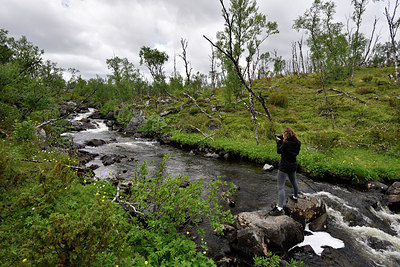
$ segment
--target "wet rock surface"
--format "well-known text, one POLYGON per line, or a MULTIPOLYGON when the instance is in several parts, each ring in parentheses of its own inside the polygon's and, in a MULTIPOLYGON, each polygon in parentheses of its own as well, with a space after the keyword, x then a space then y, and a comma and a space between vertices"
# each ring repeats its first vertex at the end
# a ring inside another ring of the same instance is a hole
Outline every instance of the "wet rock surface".
MULTIPOLYGON (((224 228, 224 231, 231 247, 237 254, 246 255, 245 258, 251 259, 254 255, 261 256, 265 256, 270 250, 281 255, 286 255, 289 249, 300 243, 304 240, 304 223, 309 223, 316 220, 319 228, 325 228, 321 225, 326 225, 326 211, 325 204, 315 198, 311 197, 302 196, 297 203, 288 203, 292 200, 287 199, 287 205, 285 211, 286 215, 278 216, 269 216, 266 210, 260 210, 252 212, 242 212, 234 216, 234 224, 229 226, 227 224, 224 228)), ((311 249, 312 253, 315 254, 311 249)))
POLYGON ((390 186, 389 186, 385 194, 385 196, 383 196, 383 200, 386 205, 393 211, 399 213, 400 211, 400 182, 395 182, 390 186))

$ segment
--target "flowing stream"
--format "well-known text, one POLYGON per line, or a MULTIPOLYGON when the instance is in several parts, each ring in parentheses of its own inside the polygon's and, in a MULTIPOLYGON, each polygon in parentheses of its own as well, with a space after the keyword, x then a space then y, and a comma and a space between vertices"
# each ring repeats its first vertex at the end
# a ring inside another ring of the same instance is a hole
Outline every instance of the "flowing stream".
MULTIPOLYGON (((301 246, 311 245, 317 255, 294 249, 290 252, 293 258, 302 260, 309 266, 400 266, 400 214, 395 214, 379 204, 379 194, 372 192, 362 192, 346 186, 336 185, 314 181, 301 174, 297 174, 300 192, 324 200, 327 205, 328 223, 326 232, 309 232, 301 246)), ((152 168, 159 166, 163 160, 164 155, 170 155, 166 165, 167 172, 173 176, 183 174, 189 176, 192 180, 202 178, 206 182, 220 176, 222 180, 234 183, 240 188, 235 194, 235 207, 231 209, 233 214, 245 211, 270 210, 273 203, 277 201, 276 180, 277 171, 264 172, 261 166, 241 161, 230 161, 222 159, 213 159, 165 145, 161 145, 155 141, 134 138, 110 131, 101 120, 91 120, 98 128, 79 132, 68 133, 76 144, 83 144, 90 139, 102 139, 107 143, 97 147, 85 146, 83 150, 100 155, 86 165, 96 164, 100 166, 95 172, 96 178, 105 179, 117 176, 128 179, 136 165, 135 160, 140 164, 144 161, 154 163, 152 168), (120 162, 107 166, 103 166, 100 156, 111 154, 128 156, 120 162)), ((218 250, 223 249, 223 240, 210 233, 205 238, 208 244, 210 257, 217 255, 218 250)), ((75 120, 87 117, 90 113, 78 115, 75 120)), ((290 184, 287 183, 286 194, 291 194, 290 184)))

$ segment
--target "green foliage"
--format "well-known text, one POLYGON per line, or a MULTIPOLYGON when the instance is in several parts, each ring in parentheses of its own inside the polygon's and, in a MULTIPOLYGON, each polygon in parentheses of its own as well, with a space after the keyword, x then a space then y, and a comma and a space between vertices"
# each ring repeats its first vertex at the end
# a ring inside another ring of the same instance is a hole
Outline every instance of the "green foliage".
POLYGON ((363 77, 362 76, 362 81, 368 83, 372 81, 373 80, 373 76, 371 75, 367 75, 363 77))
POLYGON ((29 141, 35 139, 35 126, 34 126, 32 121, 30 120, 24 120, 26 121, 19 122, 15 122, 14 127, 14 139, 18 141, 29 141))
POLYGON ((139 53, 140 59, 140 65, 144 64, 149 70, 154 82, 160 82, 164 81, 165 77, 165 75, 163 71, 163 65, 167 62, 169 57, 168 56, 165 52, 162 52, 157 49, 156 48, 152 49, 149 47, 143 46, 140 51, 139 53))
POLYGON ((276 93, 272 93, 269 95, 269 99, 270 103, 276 106, 282 107, 283 108, 287 108, 289 103, 288 97, 288 93, 286 92, 280 93, 282 92, 274 92, 276 93))
POLYGON ((337 131, 330 130, 327 130, 323 131, 318 131, 311 134, 309 142, 311 144, 317 149, 322 150, 328 150, 330 149, 338 146, 340 141, 341 133, 337 131))
POLYGON ((157 114, 152 114, 147 118, 145 123, 142 127, 138 129, 139 132, 143 131, 147 131, 152 134, 157 134, 162 132, 162 131, 167 125, 163 118, 162 118, 157 114))
POLYGON ((179 234, 171 232, 172 233, 164 233, 158 232, 146 231, 134 225, 128 235, 128 241, 136 256, 132 261, 132 266, 142 266, 147 264, 151 266, 215 266, 212 260, 204 256, 206 254, 206 250, 201 253, 197 251, 196 244, 187 238, 179 234))
POLYGON ((232 222, 232 216, 228 210, 224 211, 219 204, 221 186, 228 186, 228 193, 232 192, 229 186, 225 185, 218 179, 208 185, 204 185, 201 180, 191 182, 187 188, 180 188, 181 183, 189 178, 184 176, 170 177, 164 170, 166 158, 153 177, 149 175, 150 171, 145 162, 134 173, 132 192, 121 192, 119 199, 115 202, 111 201, 116 194, 116 188, 103 181, 94 181, 89 177, 79 178, 69 166, 74 161, 66 155, 37 150, 35 154, 36 163, 22 161, 18 166, 10 156, 20 158, 20 145, 2 140, 0 144, 0 198, 3 204, 0 209, 0 260, 4 266, 18 266, 25 263, 34 266, 63 265, 102 266, 142 266, 148 264, 152 266, 214 266, 212 260, 206 257, 207 249, 204 243, 200 248, 184 234, 177 233, 190 217, 193 223, 200 223, 200 217, 207 217, 214 228, 219 229, 222 222, 232 222), (142 213, 147 215, 128 218, 128 214, 117 203, 121 201, 132 201, 142 213), (208 188, 205 193, 203 187, 208 188))
POLYGON ((166 156, 156 172, 154 176, 149 176, 149 171, 146 162, 138 166, 132 179, 133 184, 130 193, 127 197, 134 203, 138 203, 137 208, 140 212, 146 213, 146 223, 150 229, 168 233, 173 229, 177 229, 182 226, 190 219, 191 224, 198 225, 202 220, 205 215, 213 227, 220 233, 223 222, 232 222, 232 216, 229 210, 224 211, 218 201, 218 197, 221 192, 221 188, 228 185, 217 179, 209 184, 205 188, 202 180, 191 181, 187 187, 181 188, 182 182, 187 182, 189 178, 182 175, 176 177, 172 177, 165 173, 165 165, 168 157, 166 156), (203 193, 203 189, 208 193, 203 193))
POLYGON ((128 105, 124 105, 121 110, 120 109, 116 117, 118 123, 119 123, 126 126, 129 123, 133 116, 134 115, 132 111, 132 106, 128 105))
MULTIPOLYGON (((281 261, 279 257, 280 256, 274 255, 269 251, 265 257, 256 256, 253 258, 254 262, 254 267, 276 267, 281 266, 281 261)), ((290 264, 285 266, 296 267, 301 267, 303 266, 303 262, 302 261, 298 261, 291 259, 289 263, 290 264)))

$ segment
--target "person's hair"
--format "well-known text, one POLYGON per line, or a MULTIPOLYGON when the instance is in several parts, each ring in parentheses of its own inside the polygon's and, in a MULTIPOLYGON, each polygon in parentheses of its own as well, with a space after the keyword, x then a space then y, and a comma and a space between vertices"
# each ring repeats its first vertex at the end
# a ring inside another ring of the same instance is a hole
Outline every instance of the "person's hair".
POLYGON ((289 127, 288 127, 283 131, 284 135, 284 141, 285 141, 291 137, 294 136, 297 140, 297 136, 293 129, 289 127))

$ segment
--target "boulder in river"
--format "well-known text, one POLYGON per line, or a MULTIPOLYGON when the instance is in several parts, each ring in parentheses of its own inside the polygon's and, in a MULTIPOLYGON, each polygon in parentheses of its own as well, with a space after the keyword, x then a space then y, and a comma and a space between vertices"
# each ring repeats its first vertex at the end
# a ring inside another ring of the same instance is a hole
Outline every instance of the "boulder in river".
POLYGON ((310 223, 314 224, 314 229, 323 230, 326 228, 326 211, 325 204, 313 197, 303 195, 299 198, 297 203, 288 199, 286 204, 285 211, 286 215, 278 216, 268 216, 267 210, 261 210, 250 212, 243 212, 234 216, 234 225, 224 225, 224 233, 229 242, 232 249, 240 254, 244 254, 250 259, 256 256, 265 256, 269 250, 278 253, 285 253, 292 247, 304 240, 304 223, 310 223))
POLYGON ((145 117, 142 111, 143 110, 138 110, 131 119, 127 126, 125 130, 126 133, 133 133, 137 131, 139 127, 143 125, 145 122, 145 117))
POLYGON ((259 211, 249 212, 243 212, 233 217, 235 221, 234 226, 236 233, 234 236, 235 238, 231 241, 231 245, 234 249, 239 251, 252 257, 255 255, 261 256, 265 256, 269 250, 276 251, 287 251, 288 249, 304 240, 304 235, 302 225, 286 215, 280 216, 266 216, 266 211, 260 210, 259 211))
POLYGON ((394 182, 387 190, 384 196, 383 195, 383 200, 385 203, 389 208, 391 210, 398 213, 399 211, 400 213, 400 182, 394 182))
POLYGON ((103 145, 106 143, 104 140, 100 139, 92 139, 86 142, 85 143, 86 146, 91 146, 95 147, 103 145))
POLYGON ((320 217, 324 214, 326 214, 326 207, 324 202, 314 197, 302 195, 299 195, 297 203, 290 198, 288 198, 285 207, 285 213, 292 218, 298 222, 302 224, 304 230, 306 224, 311 222, 320 217))
POLYGON ((122 159, 128 157, 125 155, 119 155, 114 154, 110 155, 104 155, 100 158, 104 166, 112 165, 112 164, 116 163, 120 163, 122 159))

